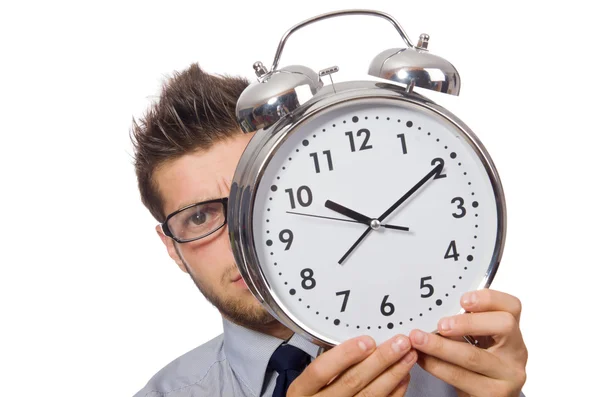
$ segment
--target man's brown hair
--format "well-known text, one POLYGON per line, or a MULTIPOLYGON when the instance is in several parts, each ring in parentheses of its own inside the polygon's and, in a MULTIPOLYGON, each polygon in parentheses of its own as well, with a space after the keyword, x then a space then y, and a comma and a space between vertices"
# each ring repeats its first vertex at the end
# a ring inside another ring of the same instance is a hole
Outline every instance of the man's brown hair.
POLYGON ((236 103, 240 95, 250 82, 246 78, 209 74, 202 70, 196 62, 183 71, 177 72, 163 84, 162 91, 158 101, 152 105, 138 122, 134 120, 130 136, 134 149, 134 164, 142 202, 158 222, 164 222, 166 216, 163 212, 163 204, 157 187, 153 179, 153 174, 157 167, 171 160, 200 149, 208 149, 214 144, 240 133, 235 114, 236 103))

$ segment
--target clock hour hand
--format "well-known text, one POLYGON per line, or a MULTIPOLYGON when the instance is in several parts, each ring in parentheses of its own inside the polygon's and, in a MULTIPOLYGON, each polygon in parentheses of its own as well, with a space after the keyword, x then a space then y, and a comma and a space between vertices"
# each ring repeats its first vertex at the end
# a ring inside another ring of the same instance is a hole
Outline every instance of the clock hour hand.
POLYGON ((325 207, 348 217, 366 225, 367 225, 373 229, 378 229, 379 227, 383 227, 392 229, 405 231, 409 231, 409 227, 390 225, 381 225, 377 219, 371 218, 330 200, 325 201, 325 207))

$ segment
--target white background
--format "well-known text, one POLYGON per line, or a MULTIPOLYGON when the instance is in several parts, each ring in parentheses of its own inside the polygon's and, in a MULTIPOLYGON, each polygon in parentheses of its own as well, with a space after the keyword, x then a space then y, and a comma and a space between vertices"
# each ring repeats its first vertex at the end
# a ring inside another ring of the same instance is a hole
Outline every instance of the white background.
MULTIPOLYGON (((451 61, 461 73, 463 84, 460 98, 424 93, 455 113, 474 130, 494 158, 504 184, 508 206, 508 236, 503 262, 493 287, 519 296, 524 304, 522 328, 530 353, 525 393, 529 396, 589 395, 595 393, 598 346, 596 332, 599 254, 598 168, 600 63, 596 55, 600 40, 597 16, 590 2, 363 1, 275 2, 194 1, 21 2, 0 7, 0 254, 0 393, 4 396, 131 396, 167 362, 222 332, 220 318, 187 277, 172 263, 155 233, 153 219, 139 201, 128 135, 132 117, 139 117, 156 95, 165 76, 196 61, 209 72, 253 76, 252 63, 258 59, 270 66, 281 34, 295 23, 320 13, 346 8, 371 8, 388 12, 400 22, 415 43, 422 31, 431 35, 430 51, 451 61)), ((386 21, 365 16, 327 21, 299 32, 290 39, 280 65, 299 63, 317 69, 339 65, 338 81, 365 77, 371 58, 386 48, 401 46, 398 35, 386 21)))

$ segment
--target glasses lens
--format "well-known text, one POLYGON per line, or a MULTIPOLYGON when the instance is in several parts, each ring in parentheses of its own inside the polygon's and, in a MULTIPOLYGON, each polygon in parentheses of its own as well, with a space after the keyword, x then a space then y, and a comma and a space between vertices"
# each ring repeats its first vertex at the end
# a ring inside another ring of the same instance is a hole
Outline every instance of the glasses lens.
POLYGON ((220 202, 210 203, 198 204, 178 213, 169 219, 168 224, 169 229, 174 236, 180 240, 189 240, 201 237, 221 227, 224 223, 224 205, 220 202))

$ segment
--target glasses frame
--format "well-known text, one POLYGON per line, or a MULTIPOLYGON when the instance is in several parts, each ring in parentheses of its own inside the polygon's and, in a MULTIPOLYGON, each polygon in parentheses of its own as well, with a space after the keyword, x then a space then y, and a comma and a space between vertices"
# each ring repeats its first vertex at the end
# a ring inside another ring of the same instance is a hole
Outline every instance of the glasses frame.
POLYGON ((222 198, 214 199, 195 203, 184 207, 168 215, 165 221, 160 224, 163 232, 166 236, 181 244, 198 240, 208 236, 214 233, 219 230, 225 225, 227 224, 228 204, 228 197, 224 197, 222 198), (223 222, 220 226, 206 234, 190 239, 183 240, 178 238, 174 236, 170 229, 168 225, 168 221, 173 217, 178 214, 190 208, 204 204, 210 204, 212 203, 220 203, 223 205, 223 209, 224 217, 223 222))

